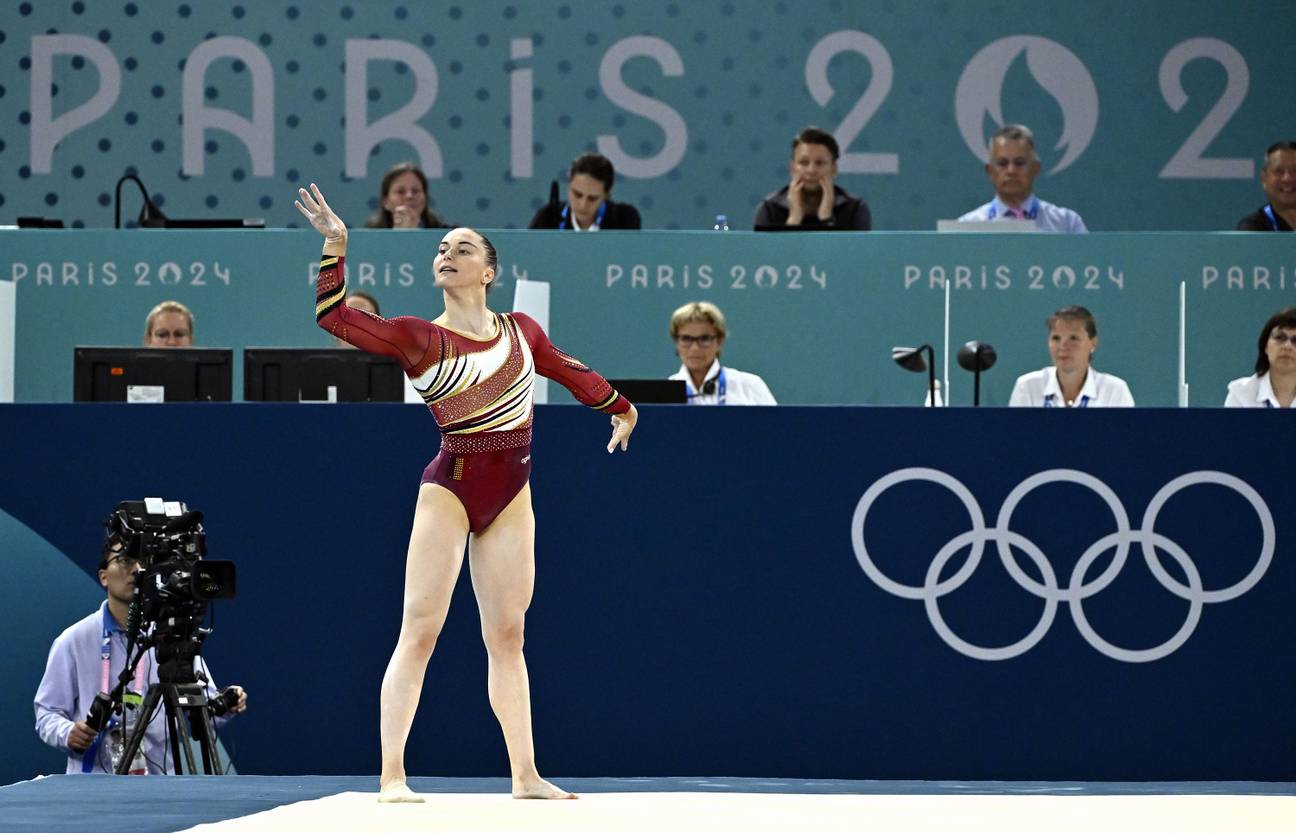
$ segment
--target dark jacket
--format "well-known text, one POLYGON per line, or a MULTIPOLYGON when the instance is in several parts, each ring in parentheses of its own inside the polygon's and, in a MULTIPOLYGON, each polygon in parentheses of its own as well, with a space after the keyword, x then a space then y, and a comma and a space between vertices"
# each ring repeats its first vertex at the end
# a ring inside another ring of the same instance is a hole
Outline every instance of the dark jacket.
MULTIPOLYGON (((628 203, 619 203, 609 200, 605 200, 606 209, 599 228, 603 230, 641 230, 641 218, 636 208, 628 203)), ((571 228, 570 222, 564 222, 563 211, 565 203, 557 204, 549 203, 536 212, 527 228, 534 229, 546 229, 571 228)))
MULTIPOLYGON (((871 229, 871 215, 867 204, 861 199, 851 195, 839 186, 834 185, 833 216, 827 221, 820 221, 813 210, 806 212, 800 227, 806 230, 825 229, 838 229, 867 231, 871 229)), ((767 197, 758 208, 755 215, 754 226, 758 229, 764 226, 782 226, 786 224, 790 211, 787 195, 789 186, 785 186, 767 197)))
POLYGON ((1264 208, 1270 207, 1266 205, 1247 215, 1240 220, 1237 226, 1237 231, 1256 231, 1260 232, 1281 231, 1289 232, 1293 231, 1292 227, 1288 224, 1282 216, 1275 211, 1272 223, 1264 208), (1276 221, 1277 228, 1273 227, 1276 221))

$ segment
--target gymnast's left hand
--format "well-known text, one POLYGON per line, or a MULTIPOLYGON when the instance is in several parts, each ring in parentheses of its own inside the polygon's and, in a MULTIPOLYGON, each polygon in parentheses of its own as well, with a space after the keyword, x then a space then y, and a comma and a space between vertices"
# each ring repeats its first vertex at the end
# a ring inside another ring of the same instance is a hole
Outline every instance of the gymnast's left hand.
POLYGON ((610 418, 613 430, 611 439, 607 446, 607 450, 610 455, 619 444, 622 451, 627 450, 628 441, 637 421, 637 410, 632 404, 629 410, 623 414, 614 415, 610 418))

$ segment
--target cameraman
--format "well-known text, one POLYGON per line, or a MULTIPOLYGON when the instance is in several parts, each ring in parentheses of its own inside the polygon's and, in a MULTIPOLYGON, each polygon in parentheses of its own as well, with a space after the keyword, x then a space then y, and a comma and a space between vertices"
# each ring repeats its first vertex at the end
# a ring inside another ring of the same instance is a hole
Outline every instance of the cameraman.
MULTIPOLYGON (((84 721, 97 692, 113 689, 127 661, 126 615, 133 596, 139 561, 126 554, 123 541, 117 536, 107 539, 99 566, 99 581, 107 590, 107 598, 102 607, 65 630, 52 644, 45 672, 35 696, 36 731, 44 742, 69 753, 66 773, 113 773, 110 749, 113 731, 120 732, 121 717, 117 715, 96 742, 96 732, 84 721)), ((175 766, 167 736, 164 708, 159 707, 146 731, 141 749, 148 774, 174 774, 175 766)), ((141 660, 124 700, 138 703, 150 684, 158 682, 155 652, 151 648, 141 660)), ((203 660, 199 656, 194 669, 204 679, 208 698, 213 701, 220 695, 203 660)), ((228 709, 230 716, 246 710, 246 694, 241 687, 231 686, 238 698, 228 709)), ((215 718, 214 724, 219 727, 230 717, 215 718)), ((132 774, 146 767, 132 765, 132 774)))

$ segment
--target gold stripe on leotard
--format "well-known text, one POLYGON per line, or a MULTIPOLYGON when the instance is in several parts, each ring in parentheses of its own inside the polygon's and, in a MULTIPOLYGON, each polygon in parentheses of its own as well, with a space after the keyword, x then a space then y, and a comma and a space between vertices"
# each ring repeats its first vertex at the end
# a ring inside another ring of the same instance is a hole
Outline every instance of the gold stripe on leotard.
POLYGON ((316 309, 317 315, 317 319, 330 309, 342 302, 346 294, 346 289, 345 284, 340 284, 337 290, 333 293, 318 300, 316 309))

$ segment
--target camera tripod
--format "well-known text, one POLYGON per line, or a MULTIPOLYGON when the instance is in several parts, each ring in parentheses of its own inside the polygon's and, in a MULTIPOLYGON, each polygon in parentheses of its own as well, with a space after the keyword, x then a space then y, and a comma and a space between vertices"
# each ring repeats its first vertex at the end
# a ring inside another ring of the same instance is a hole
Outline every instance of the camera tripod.
MULTIPOLYGON (((212 717, 212 707, 204 685, 198 682, 193 669, 196 652, 187 651, 174 644, 163 642, 157 645, 159 683, 151 683, 139 707, 139 711, 116 769, 116 774, 126 774, 143 741, 145 733, 160 706, 164 709, 166 726, 177 774, 198 774, 191 741, 196 741, 200 749, 204 775, 222 775, 224 771, 218 752, 212 717)), ((135 661, 128 668, 132 671, 149 646, 145 641, 135 661)))

